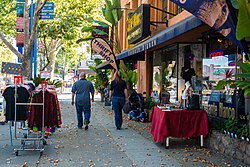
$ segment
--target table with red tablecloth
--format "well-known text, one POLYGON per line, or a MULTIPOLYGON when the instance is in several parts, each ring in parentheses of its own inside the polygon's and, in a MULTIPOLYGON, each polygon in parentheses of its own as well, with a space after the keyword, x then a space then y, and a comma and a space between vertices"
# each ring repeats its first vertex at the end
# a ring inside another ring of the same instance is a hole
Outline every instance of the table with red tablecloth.
MULTIPOLYGON (((202 137, 201 145, 203 146, 203 137, 205 137, 209 134, 208 119, 207 114, 205 110, 188 110, 174 109, 170 111, 161 109, 156 106, 154 108, 151 116, 152 118, 151 133, 153 137, 155 142, 164 141, 162 140, 169 139, 169 137, 180 138, 192 138, 200 136, 202 137)), ((168 147, 168 142, 167 145, 168 147)))

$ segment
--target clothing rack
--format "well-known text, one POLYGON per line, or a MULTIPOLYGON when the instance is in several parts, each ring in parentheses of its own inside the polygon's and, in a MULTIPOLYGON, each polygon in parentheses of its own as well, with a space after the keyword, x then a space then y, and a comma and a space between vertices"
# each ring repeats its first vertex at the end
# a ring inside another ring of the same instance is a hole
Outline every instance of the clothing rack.
POLYGON ((14 97, 15 103, 15 111, 14 130, 14 135, 15 139, 19 139, 21 143, 21 144, 19 148, 15 148, 14 151, 15 155, 18 156, 19 151, 40 151, 40 154, 41 156, 44 150, 44 145, 46 145, 45 135, 44 120, 44 94, 46 85, 46 81, 43 81, 42 84, 42 88, 43 96, 42 103, 17 103, 18 94, 17 93, 17 86, 21 84, 19 83, 22 83, 22 76, 16 76, 14 77, 15 89, 14 97), (24 105, 28 106, 37 105, 42 106, 42 126, 41 131, 31 132, 29 128, 25 127, 25 123, 23 124, 21 124, 21 130, 26 132, 24 134, 23 132, 23 137, 18 136, 17 133, 17 106, 21 106, 24 105), (33 142, 33 145, 27 144, 27 142, 33 142))

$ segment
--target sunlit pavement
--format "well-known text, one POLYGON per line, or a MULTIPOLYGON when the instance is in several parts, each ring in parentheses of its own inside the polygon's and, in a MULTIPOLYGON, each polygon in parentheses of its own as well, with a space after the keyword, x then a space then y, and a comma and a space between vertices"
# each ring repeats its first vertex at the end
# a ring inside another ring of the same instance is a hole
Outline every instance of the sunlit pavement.
POLYGON ((155 143, 150 133, 150 127, 151 123, 144 123, 127 120, 125 113, 122 130, 116 130, 114 123, 113 113, 110 106, 105 106, 100 101, 100 95, 96 94, 94 103, 92 103, 92 111, 91 122, 88 130, 78 130, 77 127, 75 107, 71 105, 71 95, 70 88, 65 88, 63 93, 58 95, 63 120, 62 128, 57 129, 55 133, 47 139, 47 145, 44 146, 44 150, 41 157, 39 151, 21 151, 17 157, 12 150, 20 146, 20 140, 13 140, 13 147, 10 143, 9 124, 0 125, 0 147, 1 151, 0 162, 0 166, 21 166, 26 163, 29 166, 58 166, 62 167, 75 166, 94 166, 101 167, 105 166, 112 167, 122 166, 126 167, 131 166, 152 167, 185 166, 237 166, 244 165, 223 155, 213 153, 205 148, 199 148, 199 144, 196 140, 178 139, 172 140, 169 149, 165 149, 164 143, 155 143))

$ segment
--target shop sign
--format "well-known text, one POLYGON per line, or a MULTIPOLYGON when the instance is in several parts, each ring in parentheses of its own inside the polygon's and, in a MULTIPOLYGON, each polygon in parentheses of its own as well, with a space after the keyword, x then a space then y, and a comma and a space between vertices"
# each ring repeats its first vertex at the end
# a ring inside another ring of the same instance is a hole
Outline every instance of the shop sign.
POLYGON ((22 73, 23 69, 22 64, 12 63, 6 62, 2 62, 2 66, 1 73, 10 74, 18 75, 22 75, 22 73))
MULTIPOLYGON (((92 33, 92 38, 94 38, 98 37, 103 39, 108 40, 109 28, 110 27, 98 26, 93 26, 94 31, 92 33)), ((102 61, 103 59, 104 58, 97 53, 92 50, 91 51, 91 59, 93 60, 97 58, 101 59, 102 61)))
POLYGON ((225 55, 224 54, 223 50, 215 50, 211 52, 210 52, 209 56, 210 54, 210 58, 221 56, 225 55))
POLYGON ((127 35, 128 43, 130 44, 134 44, 147 37, 150 35, 150 5, 148 4, 143 4, 138 8, 133 12, 134 13, 129 14, 127 22, 127 35))
POLYGON ((116 66, 115 56, 113 52, 113 51, 110 46, 105 39, 97 37, 95 38, 91 41, 91 46, 93 51, 94 51, 104 58, 107 61, 117 70, 117 64, 116 66))

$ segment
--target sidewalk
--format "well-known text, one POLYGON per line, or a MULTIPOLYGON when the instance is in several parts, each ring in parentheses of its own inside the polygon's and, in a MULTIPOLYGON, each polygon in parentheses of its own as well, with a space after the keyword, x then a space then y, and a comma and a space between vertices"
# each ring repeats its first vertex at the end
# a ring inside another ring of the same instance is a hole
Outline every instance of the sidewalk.
POLYGON ((89 130, 79 130, 75 127, 77 126, 75 108, 70 105, 71 99, 70 90, 66 90, 64 93, 58 96, 60 101, 63 123, 62 128, 56 130, 55 134, 47 139, 47 144, 42 155, 37 151, 20 151, 18 156, 13 155, 13 149, 20 145, 20 141, 14 139, 13 146, 10 145, 9 134, 9 125, 0 125, 0 147, 1 151, 0 162, 0 167, 11 166, 21 166, 26 162, 29 167, 41 166, 42 167, 58 166, 63 167, 73 166, 78 167, 101 167, 105 166, 110 167, 116 167, 120 166, 127 167, 167 167, 171 166, 175 167, 184 166, 245 166, 244 164, 219 154, 215 154, 204 148, 200 150, 198 141, 194 140, 178 139, 171 140, 169 149, 165 149, 164 143, 155 143, 150 133, 150 123, 143 123, 128 120, 124 114, 124 121, 121 131, 115 129, 113 114, 111 107, 105 107, 98 96, 95 97, 95 101, 92 105, 92 115, 89 130))

